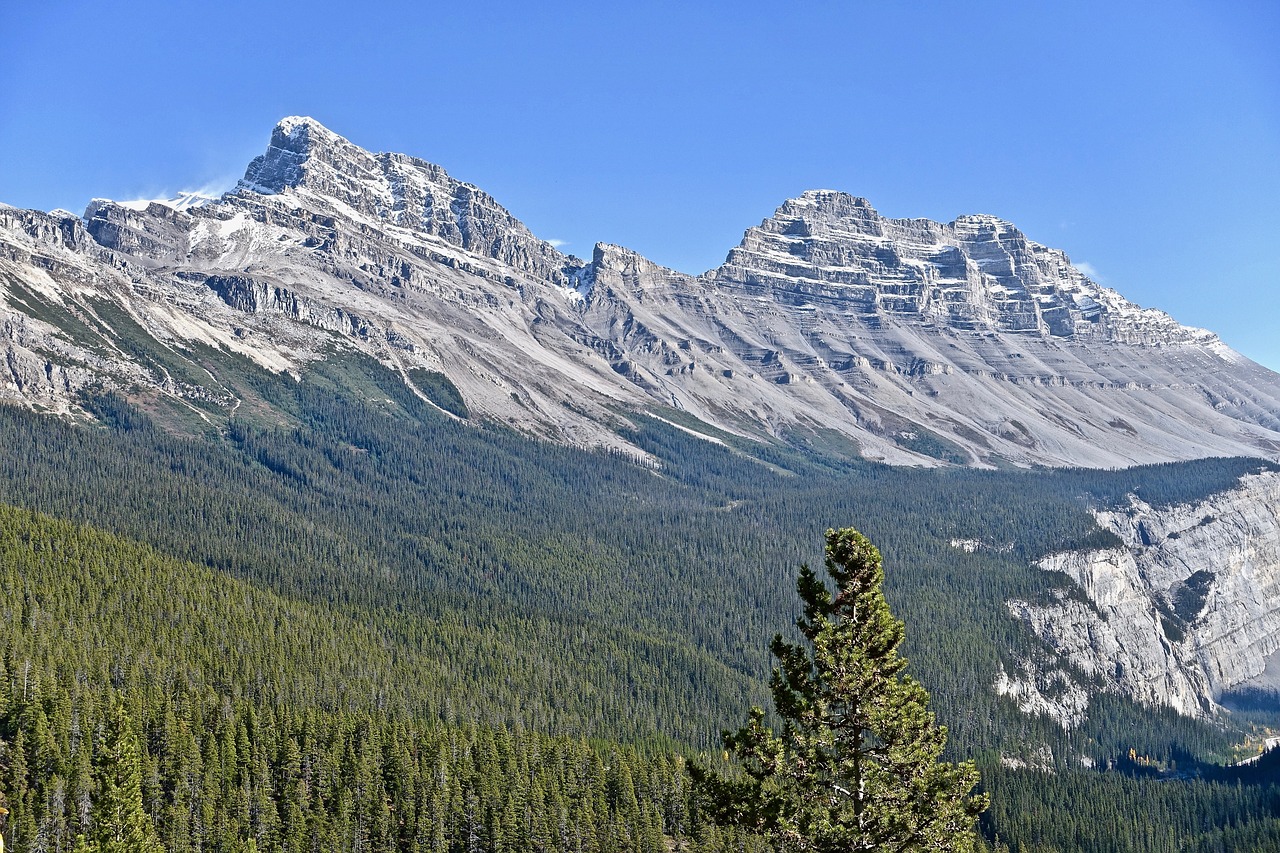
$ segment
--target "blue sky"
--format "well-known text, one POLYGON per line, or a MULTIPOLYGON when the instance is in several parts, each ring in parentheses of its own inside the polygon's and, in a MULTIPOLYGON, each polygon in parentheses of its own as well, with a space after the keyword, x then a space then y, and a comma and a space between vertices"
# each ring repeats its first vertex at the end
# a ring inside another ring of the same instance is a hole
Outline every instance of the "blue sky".
POLYGON ((76 2, 0 3, 0 201, 22 207, 82 209, 92 196, 131 199, 235 182, 283 115, 308 114, 365 148, 409 152, 489 191, 540 235, 586 257, 597 240, 622 244, 692 274, 717 266, 746 229, 807 188, 832 188, 867 197, 885 215, 949 220, 963 213, 991 213, 1013 221, 1034 240, 1062 249, 1134 301, 1219 332, 1230 345, 1277 370, 1280 363, 1280 4, 1265 2, 849 2, 524 3, 346 2, 76 2))

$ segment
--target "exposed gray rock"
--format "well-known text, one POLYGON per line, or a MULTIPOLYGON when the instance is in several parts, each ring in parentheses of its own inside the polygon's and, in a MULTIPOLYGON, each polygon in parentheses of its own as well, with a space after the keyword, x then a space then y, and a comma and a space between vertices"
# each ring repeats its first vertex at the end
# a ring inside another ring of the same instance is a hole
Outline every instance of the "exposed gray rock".
POLYGON ((1013 700, 1024 714, 1051 717, 1065 728, 1072 728, 1079 725, 1086 718, 1090 695, 1068 672, 1061 668, 1039 668, 1030 661, 1024 661, 1018 671, 1011 677, 1002 667, 997 675, 994 685, 997 694, 1008 697, 1013 700))
POLYGON ((187 249, 186 237, 191 225, 191 218, 189 214, 156 202, 139 211, 107 200, 95 199, 87 206, 84 217, 87 230, 97 242, 103 246, 131 256, 146 264, 159 265, 172 263, 185 257, 187 249))
POLYGON ((1081 274, 1060 251, 1042 247, 994 216, 967 216, 950 223, 882 218, 865 200, 829 190, 804 193, 747 234, 720 268, 696 277, 663 268, 625 249, 601 244, 586 264, 540 240, 488 195, 432 164, 400 154, 372 154, 304 117, 280 122, 265 153, 252 162, 237 190, 204 204, 92 202, 82 224, 70 216, 0 208, 0 273, 59 309, 47 315, 21 299, 4 297, 7 310, 43 324, 53 367, 165 386, 113 336, 95 304, 113 304, 174 353, 195 341, 247 355, 269 369, 296 371, 337 344, 365 351, 398 370, 422 367, 447 373, 473 412, 564 442, 621 447, 616 410, 681 408, 723 431, 802 443, 835 435, 870 458, 906 464, 1031 464, 1113 466, 1215 455, 1276 455, 1280 448, 1280 378, 1228 349, 1209 332, 1181 326, 1162 312, 1139 308, 1081 274), (87 320, 86 328, 66 329, 66 315, 87 320), (95 328, 106 337, 97 343, 82 339, 95 328))
POLYGON ((726 263, 709 275, 715 282, 759 296, 800 305, 822 302, 879 326, 891 317, 898 323, 914 321, 927 326, 1051 337, 1098 339, 1145 345, 1184 343, 1210 345, 1217 341, 1211 333, 1181 326, 1162 312, 1143 310, 1087 279, 1062 252, 1031 242, 1011 224, 991 216, 970 214, 945 225, 927 220, 892 220, 881 217, 866 200, 835 191, 812 191, 785 203, 770 220, 748 231, 741 245, 730 253, 726 263))
POLYGON ((1060 594, 1055 603, 1034 605, 1021 601, 1009 602, 1010 610, 1081 672, 1100 678, 1141 703, 1171 707, 1187 715, 1211 714, 1223 692, 1263 676, 1269 659, 1280 647, 1280 473, 1264 473, 1243 478, 1238 487, 1193 505, 1156 510, 1135 497, 1124 510, 1095 513, 1098 523, 1124 540, 1123 548, 1052 555, 1041 562, 1042 569, 1064 573, 1083 595, 1060 594))
POLYGON ((385 223, 437 237, 472 254, 497 259, 510 267, 562 285, 571 260, 537 237, 490 196, 472 185, 452 179, 441 167, 406 155, 393 153, 371 154, 306 117, 293 117, 282 120, 274 130, 268 151, 250 164, 239 188, 250 193, 278 194, 301 189, 322 205, 361 214, 374 222, 385 223))

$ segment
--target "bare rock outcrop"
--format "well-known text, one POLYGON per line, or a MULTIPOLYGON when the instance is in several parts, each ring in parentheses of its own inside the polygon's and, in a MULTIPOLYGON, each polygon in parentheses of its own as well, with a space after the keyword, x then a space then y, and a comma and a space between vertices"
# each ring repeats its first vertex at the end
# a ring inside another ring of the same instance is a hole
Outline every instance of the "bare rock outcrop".
POLYGON ((1280 646, 1280 473, 1266 472, 1243 478, 1238 486, 1199 503, 1156 509, 1134 496, 1126 508, 1095 513, 1099 524, 1122 539, 1124 547, 1088 552, 1067 552, 1044 558, 1041 568, 1068 576, 1075 588, 1058 591, 1054 603, 1009 602, 1010 610, 1083 674, 1096 677, 1143 704, 1171 707, 1185 715, 1211 714, 1224 693, 1261 677, 1280 646))
POLYGON ((218 198, 149 203, 92 201, 84 217, 0 207, 0 294, 13 325, 25 318, 46 337, 36 350, 12 344, 10 398, 44 406, 97 376, 113 387, 131 381, 162 393, 173 384, 135 351, 148 337, 179 360, 195 344, 233 351, 275 371, 298 371, 338 347, 360 351, 407 375, 417 367, 447 374, 475 413, 558 441, 623 448, 616 411, 681 409, 720 430, 762 440, 844 446, 872 460, 905 464, 1120 466, 1219 455, 1280 456, 1280 377, 1230 350, 1208 331, 1186 327, 1092 282, 1060 251, 1035 243, 1008 222, 981 214, 944 222, 884 218, 864 199, 823 189, 787 201, 745 236, 720 267, 697 277, 664 268, 620 246, 598 245, 590 262, 567 256, 537 237, 487 193, 414 156, 369 152, 305 117, 282 119, 236 189, 218 198), (49 362, 48 381, 39 381, 41 358, 49 362))

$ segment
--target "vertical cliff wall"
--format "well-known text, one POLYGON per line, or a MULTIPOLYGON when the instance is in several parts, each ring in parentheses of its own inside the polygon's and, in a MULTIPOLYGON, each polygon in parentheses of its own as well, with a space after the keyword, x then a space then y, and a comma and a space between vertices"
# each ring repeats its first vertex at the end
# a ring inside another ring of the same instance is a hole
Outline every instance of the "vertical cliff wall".
POLYGON ((1225 691, 1263 679, 1271 656, 1280 650, 1280 473, 1263 473, 1243 478, 1237 487, 1195 504, 1156 509, 1134 496, 1126 508, 1094 513, 1100 525, 1118 535, 1125 545, 1115 549, 1054 554, 1041 561, 1041 568, 1066 575, 1078 588, 1059 590, 1051 603, 1009 602, 1009 609, 1080 671, 1145 704, 1169 706, 1187 715, 1210 714, 1225 691))

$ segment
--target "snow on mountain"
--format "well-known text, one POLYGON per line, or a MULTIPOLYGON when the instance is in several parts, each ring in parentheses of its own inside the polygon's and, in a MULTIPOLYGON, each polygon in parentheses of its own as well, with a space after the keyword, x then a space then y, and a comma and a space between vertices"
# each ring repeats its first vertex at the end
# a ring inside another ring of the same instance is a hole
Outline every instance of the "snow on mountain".
POLYGON ((300 370, 338 345, 367 352, 409 377, 414 367, 446 373, 476 417, 491 418, 558 441, 626 448, 617 412, 683 410, 718 429, 750 438, 819 445, 894 463, 1117 465, 1227 454, 1275 456, 1280 446, 1280 378, 1231 350, 1209 332, 1180 325, 1161 311, 1141 308, 1087 277, 1060 251, 1033 242, 1007 221, 980 214, 946 223, 884 218, 866 200, 831 190, 808 191, 747 232, 720 267, 696 278, 665 269, 624 248, 598 244, 589 262, 567 255, 535 235, 485 192, 414 156, 366 151, 307 117, 284 118, 234 190, 198 204, 92 201, 82 218, 0 207, 0 292, 10 373, 0 394, 14 400, 70 407, 77 387, 103 381, 140 393, 220 394, 174 384, 120 346, 89 347, 36 302, 56 303, 72 316, 103 320, 97 300, 109 300, 175 352, 199 342, 247 355, 273 370, 300 370))
POLYGON ((175 210, 184 211, 216 200, 217 196, 201 191, 180 191, 173 198, 138 199, 123 201, 112 201, 108 199, 96 198, 91 200, 84 215, 86 220, 91 218, 98 208, 106 204, 114 204, 124 208, 136 211, 143 211, 153 204, 157 204, 175 210))

